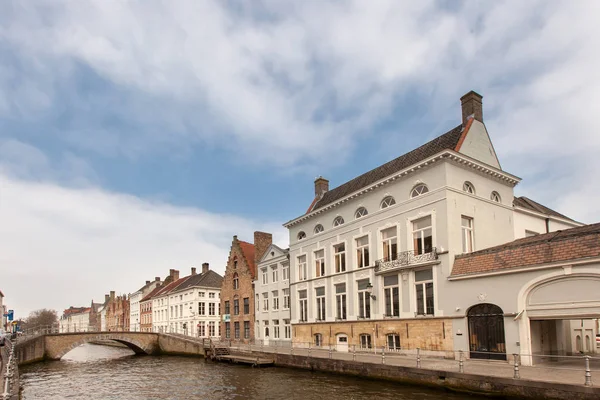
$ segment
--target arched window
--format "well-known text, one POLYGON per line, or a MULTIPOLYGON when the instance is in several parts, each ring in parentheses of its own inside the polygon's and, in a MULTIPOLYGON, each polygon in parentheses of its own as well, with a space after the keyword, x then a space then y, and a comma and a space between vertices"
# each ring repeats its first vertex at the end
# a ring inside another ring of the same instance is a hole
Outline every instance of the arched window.
POLYGON ((341 216, 337 216, 334 220, 333 222, 333 226, 336 227, 341 225, 344 224, 344 220, 341 216))
POLYGON ((468 193, 475 195, 475 190, 473 185, 471 182, 465 181, 463 185, 463 190, 468 193))
POLYGON ((426 193, 430 191, 429 190, 428 188, 424 183, 423 185, 422 183, 417 185, 412 189, 410 197, 413 198, 426 193))
POLYGON ((238 274, 236 271, 233 276, 233 289, 235 290, 239 289, 239 279, 238 274))
POLYGON ((297 239, 300 240, 305 239, 306 237, 306 235, 304 231, 300 231, 298 234, 297 239))
POLYGON ((379 208, 383 209, 391 206, 396 204, 395 200, 392 196, 388 196, 384 198, 381 203, 381 207, 379 208))
POLYGON ((498 192, 494 191, 493 191, 490 196, 491 200, 499 203, 501 202, 501 198, 498 192))
POLYGON ((319 225, 316 225, 314 229, 314 233, 317 234, 323 232, 324 230, 323 226, 321 224, 317 224, 319 225))
POLYGON ((362 217, 368 215, 368 212, 366 208, 364 207, 360 207, 356 210, 355 214, 355 218, 357 219, 362 217))

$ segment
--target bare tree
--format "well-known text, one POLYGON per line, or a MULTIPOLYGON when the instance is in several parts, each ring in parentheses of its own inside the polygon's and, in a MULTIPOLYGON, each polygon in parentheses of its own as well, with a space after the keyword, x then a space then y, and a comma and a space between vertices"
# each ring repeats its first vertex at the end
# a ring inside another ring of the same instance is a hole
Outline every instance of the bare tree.
POLYGON ((25 321, 25 328, 33 328, 38 326, 42 326, 53 325, 58 321, 57 312, 54 310, 43 309, 39 309, 31 312, 25 321))

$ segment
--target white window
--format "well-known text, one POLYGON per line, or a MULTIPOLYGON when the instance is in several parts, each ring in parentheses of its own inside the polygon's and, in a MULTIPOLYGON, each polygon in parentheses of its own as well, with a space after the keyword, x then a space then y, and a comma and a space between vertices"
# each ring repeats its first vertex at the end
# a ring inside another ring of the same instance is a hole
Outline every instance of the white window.
POLYGON ((214 292, 210 292, 209 294, 209 298, 215 298, 215 293, 214 292))
POLYGON ((391 196, 387 196, 382 200, 380 208, 383 209, 384 209, 396 204, 395 199, 391 196))
POLYGON ((269 307, 268 297, 268 293, 263 293, 263 311, 268 311, 269 307))
POLYGON ((364 350, 373 348, 372 347, 371 336, 370 334, 362 334, 359 336, 360 342, 360 348, 364 350))
POLYGON ((492 201, 500 203, 501 202, 501 198, 498 192, 494 191, 493 190, 490 197, 492 201))
POLYGON ((434 315, 434 302, 433 279, 432 269, 430 268, 425 270, 415 271, 415 285, 416 293, 417 315, 434 315))
POLYGON ((315 334, 314 335, 314 346, 316 347, 320 347, 323 345, 323 341, 322 334, 318 333, 317 333, 315 334))
POLYGON ((306 235, 304 231, 302 231, 298 233, 297 238, 299 240, 305 239, 306 237, 306 235))
POLYGON ((324 321, 326 316, 325 311, 325 289, 324 287, 320 287, 315 289, 316 298, 317 316, 317 321, 324 321))
POLYGON ((268 277, 267 268, 264 268, 261 270, 262 274, 262 283, 263 285, 267 285, 268 283, 268 277))
POLYGON ((431 215, 423 218, 413 221, 413 246, 414 254, 418 255, 432 252, 433 247, 432 234, 432 224, 431 215))
POLYGON ((314 253, 315 261, 315 275, 316 277, 320 277, 325 275, 325 261, 324 250, 319 250, 314 253))
POLYGON ((347 284, 344 283, 335 285, 336 295, 336 320, 347 320, 346 292, 346 285, 347 284))
POLYGON ((275 339, 279 339, 280 337, 280 333, 279 320, 273 320, 273 334, 275 339))
POLYGON ((289 280, 289 264, 284 264, 282 267, 282 278, 284 281, 289 280))
POLYGON ((275 265, 271 267, 272 269, 272 282, 275 283, 278 281, 278 273, 277 266, 275 265))
POLYGON ((215 303, 209 303, 209 314, 210 316, 214 316, 215 314, 216 306, 215 308, 215 303))
POLYGON ((307 294, 307 290, 302 290, 298 292, 299 304, 299 321, 302 322, 306 322, 307 320, 308 313, 307 294))
POLYGON ((209 336, 213 337, 216 336, 216 328, 215 330, 216 325, 215 321, 210 321, 209 324, 209 336))
POLYGON ((319 224, 315 226, 314 231, 315 234, 318 234, 324 231, 323 225, 319 224))
POLYGON ((302 281, 307 279, 307 267, 306 256, 304 255, 297 258, 298 262, 298 273, 299 281, 302 281))
POLYGON ((400 342, 400 337, 398 334, 394 333, 392 334, 388 334, 387 337, 387 349, 391 351, 396 351, 401 349, 400 342))
POLYGON ((333 247, 334 251, 334 255, 335 271, 337 273, 346 271, 345 243, 340 243, 342 244, 334 245, 333 247))
POLYGON ((471 182, 465 181, 463 185, 463 190, 468 193, 475 195, 475 190, 473 185, 471 182))
POLYGON ((383 248, 382 248, 384 259, 384 261, 389 261, 397 259, 398 250, 397 245, 397 227, 392 227, 381 231, 381 235, 383 248))
POLYGON ((472 252, 474 248, 473 243, 473 219, 469 217, 463 216, 461 218, 462 242, 462 249, 463 253, 468 253, 472 252))
POLYGON ((203 321, 199 322, 198 331, 198 336, 202 337, 206 336, 205 323, 206 322, 203 321))
POLYGON ((289 289, 283 289, 283 295, 284 301, 283 308, 285 309, 289 309, 290 307, 290 296, 289 289))
POLYGON ((362 207, 361 207, 357 209, 355 213, 355 218, 357 219, 362 217, 368 215, 368 212, 366 208, 362 207))
POLYGON ((413 198, 426 193, 430 191, 429 190, 428 187, 424 184, 418 184, 412 189, 410 197, 413 198))
POLYGON ((279 308, 279 302, 278 291, 274 291, 272 292, 273 300, 273 310, 278 310, 279 308))
POLYGON ((201 292, 203 291, 199 292, 198 293, 199 297, 201 297, 201 298, 205 297, 205 292, 201 292))
POLYGON ((291 331, 290 320, 288 319, 284 319, 284 335, 285 339, 290 339, 291 337, 291 331))
POLYGON ((400 307, 399 294, 398 275, 393 275, 389 276, 385 276, 383 279, 384 283, 385 314, 386 316, 391 317, 399 317, 399 309, 400 307))
POLYGON ((336 227, 344 224, 344 220, 341 216, 337 216, 334 220, 333 222, 333 226, 336 227))
POLYGON ((369 255, 369 242, 368 235, 360 238, 356 239, 357 256, 357 264, 358 268, 362 268, 368 266, 370 262, 369 255))
POLYGON ((357 281, 358 289, 358 318, 370 318, 370 296, 367 291, 369 284, 369 279, 365 279, 357 281))

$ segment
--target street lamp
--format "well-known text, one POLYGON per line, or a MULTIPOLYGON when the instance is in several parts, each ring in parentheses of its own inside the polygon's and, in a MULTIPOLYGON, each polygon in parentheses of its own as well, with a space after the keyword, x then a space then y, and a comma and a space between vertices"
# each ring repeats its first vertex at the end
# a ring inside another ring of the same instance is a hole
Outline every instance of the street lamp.
POLYGON ((369 282, 366 287, 366 291, 367 295, 369 295, 371 299, 376 300, 376 296, 372 294, 373 285, 369 282))
MULTIPOLYGON (((195 318, 195 312, 193 306, 190 306, 189 308, 191 316, 192 316, 191 326, 190 329, 190 333, 193 333, 193 327, 195 326, 195 321, 194 316, 195 318)), ((193 334, 192 335, 189 336, 193 336, 193 334)))

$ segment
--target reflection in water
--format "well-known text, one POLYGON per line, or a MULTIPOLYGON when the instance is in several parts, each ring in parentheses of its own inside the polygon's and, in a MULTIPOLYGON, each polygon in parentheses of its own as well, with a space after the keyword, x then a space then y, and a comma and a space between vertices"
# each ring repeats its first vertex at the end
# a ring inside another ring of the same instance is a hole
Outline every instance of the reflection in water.
POLYGON ((133 356, 133 351, 123 348, 85 344, 71 351, 61 361, 40 363, 21 367, 21 383, 23 387, 23 399, 91 399, 95 400, 124 399, 301 399, 309 400, 316 399, 336 400, 341 399, 405 399, 452 400, 477 399, 473 396, 453 394, 416 387, 306 371, 281 368, 262 368, 206 362, 201 358, 133 356))

